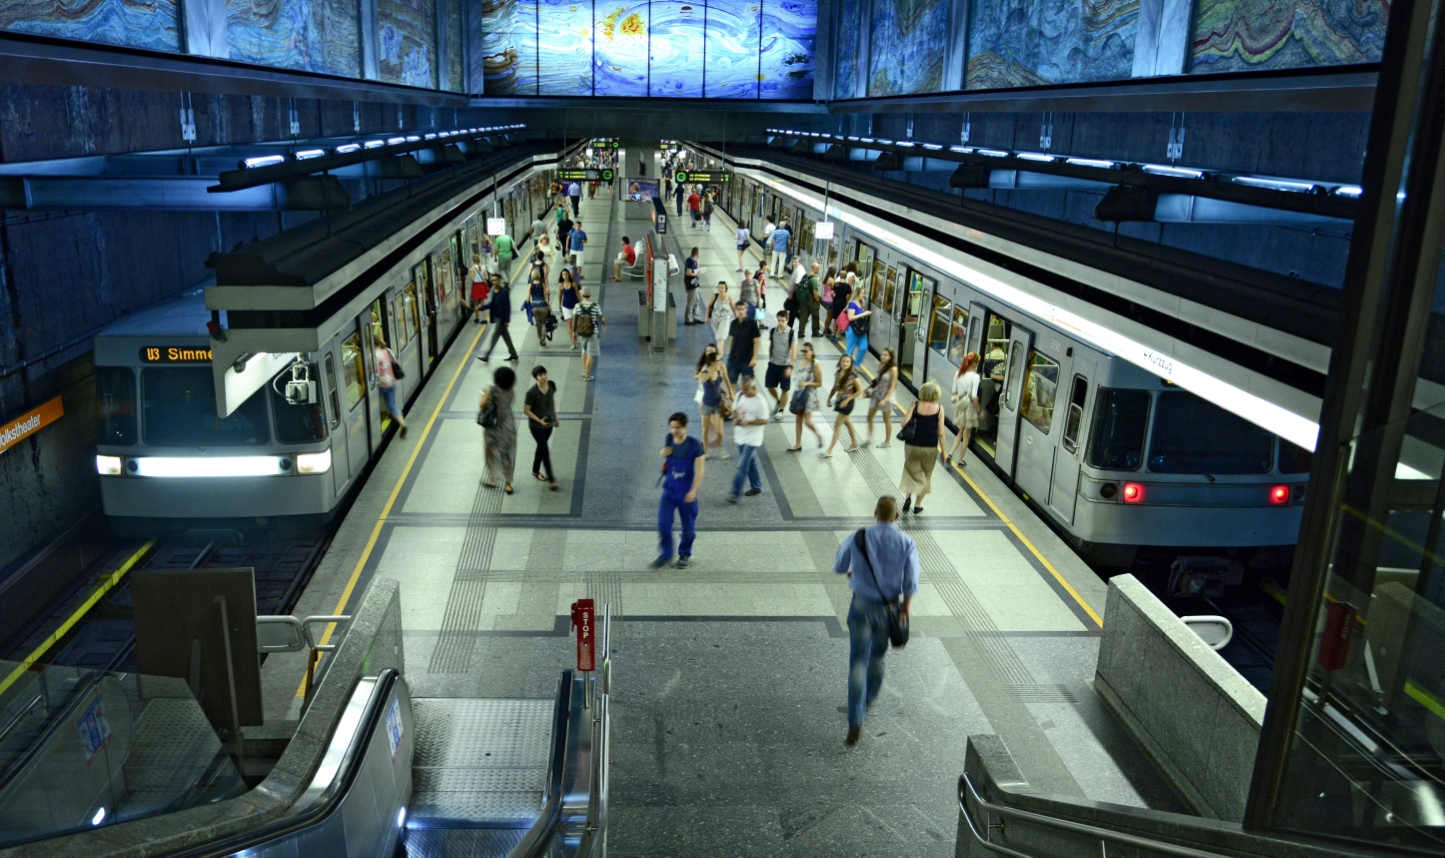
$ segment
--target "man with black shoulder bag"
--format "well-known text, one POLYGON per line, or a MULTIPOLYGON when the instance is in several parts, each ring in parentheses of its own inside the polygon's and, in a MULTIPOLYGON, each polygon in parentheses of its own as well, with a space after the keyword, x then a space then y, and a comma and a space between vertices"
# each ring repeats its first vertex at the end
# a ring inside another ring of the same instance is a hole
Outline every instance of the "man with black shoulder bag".
POLYGON ((858 741, 868 708, 878 696, 884 677, 884 657, 890 644, 898 649, 906 646, 909 634, 908 618, 911 600, 918 590, 920 565, 916 542, 898 528, 899 509, 896 497, 884 496, 879 498, 875 511, 875 525, 857 531, 844 541, 837 553, 834 566, 835 573, 848 575, 852 598, 847 618, 850 641, 850 656, 847 699, 848 729, 845 744, 852 746, 858 741))

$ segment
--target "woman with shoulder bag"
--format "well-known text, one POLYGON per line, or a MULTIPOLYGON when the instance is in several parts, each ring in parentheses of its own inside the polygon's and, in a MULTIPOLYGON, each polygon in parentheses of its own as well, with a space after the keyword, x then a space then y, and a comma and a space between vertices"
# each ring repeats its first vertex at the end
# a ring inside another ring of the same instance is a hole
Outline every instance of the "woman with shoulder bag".
POLYGON ((512 477, 514 471, 517 440, 517 431, 513 409, 515 374, 511 368, 503 366, 497 369, 493 376, 492 383, 482 394, 479 401, 479 423, 493 423, 483 426, 486 467, 485 485, 489 488, 497 488, 500 484, 508 495, 513 494, 512 477))
POLYGON ((799 354, 791 375, 793 391, 789 403, 788 409, 795 417, 796 432, 794 446, 787 449, 787 452, 794 453, 801 451, 803 430, 805 426, 812 432, 817 441, 819 450, 824 446, 821 435, 811 420, 811 412, 818 410, 817 390, 822 385, 822 377, 811 343, 804 342, 799 347, 799 354))
POLYGON ((891 447, 892 430, 891 416, 899 371, 894 350, 889 346, 882 351, 878 368, 869 390, 868 435, 866 443, 872 444, 874 418, 881 410, 884 423, 884 440, 876 445, 881 448, 891 447))
POLYGON ((708 451, 708 458, 726 459, 727 455, 723 449, 724 435, 723 420, 733 393, 724 364, 717 353, 705 357, 706 363, 703 368, 695 377, 701 384, 703 389, 703 434, 702 441, 705 452, 710 449, 709 439, 715 431, 718 451, 715 455, 708 451))
POLYGON ((945 464, 951 464, 957 452, 959 465, 966 465, 965 456, 972 431, 977 427, 980 409, 978 396, 981 380, 977 368, 980 358, 974 351, 964 355, 952 384, 951 398, 958 430, 953 443, 945 457, 945 464))
POLYGON ((480 255, 474 253, 472 263, 467 274, 470 280, 469 300, 472 308, 473 322, 481 324, 481 306, 486 303, 489 289, 489 280, 488 275, 480 255))
POLYGON ((718 351, 721 351, 725 346, 731 324, 735 317, 734 307, 726 283, 719 281, 717 291, 708 308, 708 319, 716 338, 718 351))
POLYGON ((905 443, 904 470, 899 489, 905 493, 902 510, 907 511, 911 503, 917 503, 911 508, 914 514, 923 513, 922 500, 931 490, 931 476, 935 463, 943 457, 942 442, 945 432, 943 409, 940 403, 942 394, 941 387, 935 382, 929 381, 920 388, 918 401, 910 405, 898 437, 905 443))
POLYGON ((854 363, 851 357, 845 355, 840 358, 833 386, 828 397, 833 403, 837 415, 832 439, 826 451, 819 453, 822 458, 830 458, 844 428, 848 430, 851 443, 845 447, 845 452, 853 452, 859 448, 858 438, 850 417, 857 399, 864 391, 864 386, 854 370, 854 363))

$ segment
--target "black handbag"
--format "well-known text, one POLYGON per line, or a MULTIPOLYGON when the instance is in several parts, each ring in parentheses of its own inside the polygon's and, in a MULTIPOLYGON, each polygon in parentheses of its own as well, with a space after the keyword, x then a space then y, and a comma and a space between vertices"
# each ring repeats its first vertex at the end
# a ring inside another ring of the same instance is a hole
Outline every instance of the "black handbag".
POLYGON ((389 349, 386 350, 391 362, 394 379, 401 380, 406 377, 405 373, 400 363, 396 358, 393 352, 389 349))
POLYGON ((477 420, 478 425, 486 429, 496 428, 499 421, 499 414, 497 405, 494 397, 490 397, 486 407, 479 409, 477 420))
POLYGON ((913 414, 900 429, 896 436, 896 439, 906 444, 911 444, 915 437, 916 433, 916 428, 917 412, 916 408, 913 414))
MULTIPOLYGON (((891 645, 898 649, 904 648, 909 641, 910 633, 909 619, 901 614, 899 602, 901 598, 901 591, 898 598, 884 602, 888 618, 888 633, 891 645)), ((855 546, 863 556, 880 596, 883 592, 867 547, 865 533, 866 529, 860 528, 854 534, 855 546)))

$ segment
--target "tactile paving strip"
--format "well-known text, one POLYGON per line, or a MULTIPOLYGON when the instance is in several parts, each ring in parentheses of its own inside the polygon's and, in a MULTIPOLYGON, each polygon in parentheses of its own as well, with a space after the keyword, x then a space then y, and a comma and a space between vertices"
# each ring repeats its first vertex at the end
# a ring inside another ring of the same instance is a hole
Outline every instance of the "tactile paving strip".
POLYGON ((428 666, 428 673, 461 673, 468 669, 477 638, 485 597, 487 578, 497 533, 496 522, 501 512, 503 492, 479 483, 468 523, 456 572, 443 617, 438 641, 428 666))

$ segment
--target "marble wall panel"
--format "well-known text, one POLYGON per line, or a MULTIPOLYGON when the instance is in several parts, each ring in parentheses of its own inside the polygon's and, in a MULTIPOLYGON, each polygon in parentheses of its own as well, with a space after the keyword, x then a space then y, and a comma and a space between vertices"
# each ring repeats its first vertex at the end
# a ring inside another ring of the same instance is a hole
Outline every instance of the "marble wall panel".
POLYGON ((382 81, 432 89, 437 86, 435 4, 443 0, 377 0, 377 12, 380 52, 380 77, 382 81))
POLYGON ((40 35, 171 52, 180 51, 178 0, 4 0, 0 5, 0 29, 40 35))
POLYGON ((871 40, 867 86, 867 95, 871 97, 923 93, 939 91, 943 84, 944 63, 949 35, 949 0, 875 0, 870 24, 871 40))
POLYGON ((855 96, 857 91, 858 35, 862 26, 863 0, 841 0, 837 19, 834 30, 837 35, 834 41, 836 48, 834 98, 850 98, 855 96))
POLYGON ((1195 73, 1227 72, 1372 62, 1381 60, 1389 7, 1383 0, 1204 0, 1199 0, 1195 13, 1191 71, 1195 73))
POLYGON ((360 77, 358 8, 354 0, 226 0, 227 42, 231 59, 265 65, 353 77, 360 77))
POLYGON ((1122 79, 1131 77, 1139 4, 1136 0, 973 0, 969 24, 969 49, 965 85, 966 89, 983 89, 1122 79))
POLYGON ((464 79, 464 70, 465 50, 463 42, 463 27, 462 0, 446 0, 445 13, 447 49, 447 61, 449 77, 449 89, 458 92, 465 92, 464 79))

